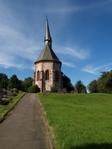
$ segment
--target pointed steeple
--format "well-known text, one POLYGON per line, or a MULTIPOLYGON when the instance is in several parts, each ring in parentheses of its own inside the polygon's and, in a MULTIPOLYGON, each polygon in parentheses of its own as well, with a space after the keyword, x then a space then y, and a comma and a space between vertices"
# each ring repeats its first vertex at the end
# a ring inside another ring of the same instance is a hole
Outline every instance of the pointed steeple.
POLYGON ((55 61, 61 63, 59 59, 56 55, 52 48, 52 39, 50 33, 48 21, 47 16, 46 18, 45 31, 44 42, 45 46, 44 44, 44 49, 43 50, 40 54, 36 62, 35 63, 35 64, 41 61, 55 61))
POLYGON ((50 33, 49 25, 48 22, 48 18, 46 17, 45 31, 45 35, 44 40, 45 45, 50 46, 48 47, 52 48, 52 39, 50 33))

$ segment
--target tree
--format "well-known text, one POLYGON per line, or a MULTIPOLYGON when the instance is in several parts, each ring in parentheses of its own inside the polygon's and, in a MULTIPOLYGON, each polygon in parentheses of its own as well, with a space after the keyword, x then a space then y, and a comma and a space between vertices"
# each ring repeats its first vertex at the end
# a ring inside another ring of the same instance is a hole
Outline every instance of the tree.
POLYGON ((8 78, 6 74, 2 73, 0 73, 0 88, 5 88, 6 89, 8 85, 8 78))
POLYGON ((112 70, 107 72, 102 72, 100 77, 96 80, 94 80, 91 82, 90 83, 88 86, 88 87, 91 93, 92 92, 97 93, 95 92, 102 93, 112 93, 112 70))
POLYGON ((67 91, 68 92, 75 90, 74 89, 74 88, 71 82, 70 78, 63 74, 62 75, 62 83, 63 89, 64 87, 67 91))
POLYGON ((112 93, 112 77, 110 79, 109 77, 106 83, 105 86, 107 88, 107 92, 110 93, 112 93))
POLYGON ((76 89, 78 93, 87 93, 86 88, 82 82, 81 81, 80 79, 79 82, 78 80, 75 86, 76 89))
POLYGON ((28 90, 29 93, 35 93, 40 92, 40 89, 37 85, 33 85, 29 87, 28 90))
POLYGON ((9 82, 8 86, 10 89, 15 88, 20 89, 20 81, 15 74, 14 75, 13 74, 9 80, 9 82))
POLYGON ((24 88, 24 92, 25 90, 27 92, 29 87, 31 87, 33 83, 33 79, 30 77, 29 77, 25 79, 23 83, 24 88))
POLYGON ((97 93, 98 91, 98 85, 97 80, 93 80, 88 86, 89 91, 92 93, 97 93))
POLYGON ((98 80, 98 86, 99 92, 108 93, 112 93, 112 70, 107 72, 102 72, 102 73, 99 79, 98 80))

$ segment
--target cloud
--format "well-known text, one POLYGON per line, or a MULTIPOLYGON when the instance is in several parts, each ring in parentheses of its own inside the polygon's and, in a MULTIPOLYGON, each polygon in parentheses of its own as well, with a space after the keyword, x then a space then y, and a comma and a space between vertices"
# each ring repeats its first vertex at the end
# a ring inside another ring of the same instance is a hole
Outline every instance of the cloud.
POLYGON ((14 17, 14 13, 13 13, 5 6, 1 3, 0 8, 1 8, 0 11, 0 65, 5 68, 9 68, 12 67, 22 69, 32 69, 33 62, 36 58, 38 55, 40 47, 40 44, 36 42, 38 41, 33 40, 23 32, 22 33, 21 25, 22 24, 18 23, 18 18, 17 20, 15 15, 14 17))
POLYGON ((66 62, 67 61, 62 61, 62 64, 66 66, 71 68, 75 68, 76 67, 74 63, 66 62))
POLYGON ((80 7, 76 6, 67 6, 69 5, 61 7, 57 6, 59 7, 53 7, 55 8, 51 7, 45 10, 46 12, 51 13, 58 13, 62 14, 74 12, 78 12, 80 9, 80 7))
POLYGON ((85 66, 82 70, 83 71, 88 73, 95 74, 95 75, 101 73, 99 72, 108 71, 112 69, 112 63, 110 63, 108 64, 96 67, 94 67, 90 65, 85 66))
POLYGON ((28 65, 28 64, 22 66, 22 64, 21 64, 24 59, 25 62, 25 59, 31 61, 33 61, 36 57, 39 51, 38 52, 39 47, 36 42, 31 40, 31 39, 26 38, 24 34, 19 31, 15 30, 9 26, 5 25, 4 25, 0 23, 0 54, 0 64, 4 66, 5 67, 13 67, 22 68, 24 66, 25 69, 28 65), (18 63, 17 60, 20 59, 20 60, 18 63))
POLYGON ((94 67, 90 65, 86 65, 88 66, 85 66, 82 70, 89 73, 94 74, 96 74, 99 69, 98 67, 94 68, 94 67))
POLYGON ((77 12, 76 13, 81 11, 90 10, 93 8, 97 8, 102 7, 106 5, 110 5, 112 2, 112 0, 105 0, 107 1, 103 0, 104 1, 100 0, 102 1, 94 1, 90 3, 87 4, 89 5, 83 5, 83 6, 79 4, 76 4, 75 2, 71 5, 70 3, 66 3, 62 5, 58 6, 60 5, 55 5, 55 8, 54 5, 51 5, 51 7, 47 7, 45 10, 45 12, 50 13, 56 13, 65 15, 66 14, 73 13, 77 12))
POLYGON ((72 57, 82 60, 88 59, 90 55, 89 51, 86 49, 72 48, 64 47, 66 48, 56 48, 59 49, 63 49, 61 50, 57 50, 57 54, 58 53, 72 57))
POLYGON ((8 55, 4 53, 0 53, 0 65, 4 67, 5 68, 11 68, 9 67, 19 68, 17 69, 24 67, 20 64, 15 63, 14 59, 15 58, 10 55, 8 55))

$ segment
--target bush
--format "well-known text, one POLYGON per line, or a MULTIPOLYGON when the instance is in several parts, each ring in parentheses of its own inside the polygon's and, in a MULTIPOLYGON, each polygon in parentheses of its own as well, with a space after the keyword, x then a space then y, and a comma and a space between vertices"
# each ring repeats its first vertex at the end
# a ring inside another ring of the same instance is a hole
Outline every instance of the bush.
POLYGON ((17 96, 18 92, 19 92, 18 89, 14 88, 12 90, 11 88, 12 96, 17 96))
POLYGON ((63 88, 61 92, 64 94, 68 92, 67 91, 66 88, 63 88))
POLYGON ((2 105, 6 105, 9 104, 9 99, 4 97, 0 100, 0 104, 2 105))
POLYGON ((57 88, 54 86, 51 87, 51 92, 58 92, 57 88))
POLYGON ((29 87, 28 90, 29 93, 35 93, 40 92, 40 89, 37 85, 33 85, 29 87))
POLYGON ((11 91, 13 92, 17 92, 18 94, 18 89, 16 88, 12 88, 11 91))

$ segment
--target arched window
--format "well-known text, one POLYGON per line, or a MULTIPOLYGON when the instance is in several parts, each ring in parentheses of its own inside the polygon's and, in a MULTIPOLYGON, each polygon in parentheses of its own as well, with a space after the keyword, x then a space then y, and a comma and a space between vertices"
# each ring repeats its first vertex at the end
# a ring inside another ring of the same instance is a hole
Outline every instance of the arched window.
POLYGON ((43 71, 40 71, 39 78, 40 79, 44 78, 43 77, 43 71))
POLYGON ((37 71, 37 82, 40 78, 40 73, 41 72, 37 71))
POLYGON ((45 75, 45 80, 49 80, 49 70, 46 70, 45 75))

